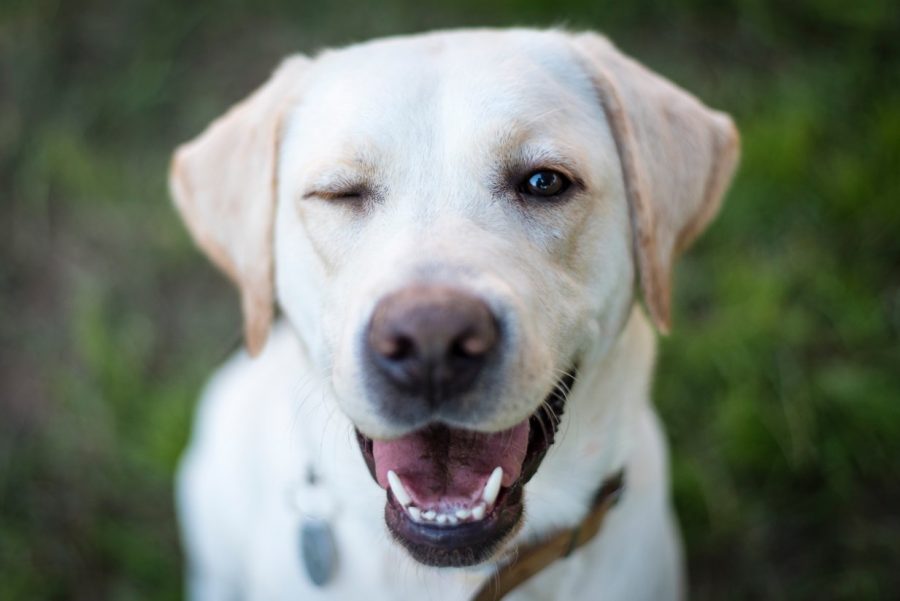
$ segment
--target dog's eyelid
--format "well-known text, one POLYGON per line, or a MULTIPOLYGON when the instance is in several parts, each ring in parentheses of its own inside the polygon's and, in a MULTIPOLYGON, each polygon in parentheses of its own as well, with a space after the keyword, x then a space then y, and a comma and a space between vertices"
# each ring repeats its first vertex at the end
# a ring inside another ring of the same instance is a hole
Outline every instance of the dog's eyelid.
POLYGON ((301 196, 303 200, 315 198, 326 200, 341 200, 346 199, 350 200, 367 197, 372 194, 373 187, 363 178, 341 174, 336 175, 332 174, 327 176, 316 178, 301 196))
POLYGON ((554 171, 558 172, 567 178, 574 184, 580 187, 585 187, 585 180, 577 174, 580 170, 577 163, 561 153, 544 150, 542 151, 531 151, 523 152, 520 159, 508 163, 504 170, 509 179, 518 181, 537 171, 554 171))
POLYGON ((305 199, 318 198, 327 200, 353 199, 368 196, 370 192, 367 187, 361 186, 355 186, 350 188, 333 190, 325 189, 314 189, 306 191, 300 198, 305 199))

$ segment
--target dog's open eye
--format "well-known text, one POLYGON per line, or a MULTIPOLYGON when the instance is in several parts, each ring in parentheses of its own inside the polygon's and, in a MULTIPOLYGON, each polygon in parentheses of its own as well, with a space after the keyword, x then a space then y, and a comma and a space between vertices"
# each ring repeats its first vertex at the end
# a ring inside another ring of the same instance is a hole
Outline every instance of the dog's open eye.
POLYGON ((565 192, 571 185, 571 181, 564 175, 558 171, 547 169, 541 169, 528 174, 518 187, 520 193, 535 197, 552 197, 557 196, 565 192))

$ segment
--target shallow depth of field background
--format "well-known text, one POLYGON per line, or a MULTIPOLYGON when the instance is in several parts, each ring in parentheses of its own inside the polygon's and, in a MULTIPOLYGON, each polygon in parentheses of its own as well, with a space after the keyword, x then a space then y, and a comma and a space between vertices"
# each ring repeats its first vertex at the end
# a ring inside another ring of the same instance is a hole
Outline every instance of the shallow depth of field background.
POLYGON ((560 0, 556 3, 460 0, 436 8, 419 1, 313 0, 203 3, 174 0, 65 1, 5 0, 0 6, 0 599, 172 599, 181 596, 180 557, 171 499, 172 472, 186 440, 195 399, 204 379, 232 347, 240 331, 237 297, 192 245, 170 206, 164 182, 169 151, 259 84, 283 55, 382 35, 464 25, 556 24, 604 30, 626 51, 735 117, 743 136, 744 161, 718 221, 680 263, 676 274, 675 333, 662 344, 655 396, 672 444, 674 496, 687 547, 693 599, 900 599, 900 36, 900 3, 885 1, 777 0, 560 0))

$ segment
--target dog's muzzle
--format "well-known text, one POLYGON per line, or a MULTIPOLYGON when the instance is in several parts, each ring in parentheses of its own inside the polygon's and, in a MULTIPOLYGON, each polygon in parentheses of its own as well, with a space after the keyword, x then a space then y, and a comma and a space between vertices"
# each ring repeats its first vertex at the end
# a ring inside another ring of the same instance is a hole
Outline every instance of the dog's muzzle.
POLYGON ((574 368, 557 382, 537 411, 527 419, 510 429, 494 433, 481 433, 435 423, 393 440, 374 440, 357 431, 357 439, 372 477, 387 491, 385 518, 388 527, 398 542, 404 546, 416 560, 424 564, 444 567, 473 565, 490 559, 519 527, 523 513, 523 487, 535 473, 555 438, 568 393, 575 384, 576 372, 574 368))

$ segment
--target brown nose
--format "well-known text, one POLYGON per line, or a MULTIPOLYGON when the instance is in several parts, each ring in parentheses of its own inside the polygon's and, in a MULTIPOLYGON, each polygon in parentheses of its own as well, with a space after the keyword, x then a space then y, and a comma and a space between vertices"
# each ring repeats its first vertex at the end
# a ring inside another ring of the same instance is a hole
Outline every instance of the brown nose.
POLYGON ((484 301, 463 291, 445 286, 422 285, 406 288, 385 297, 376 306, 368 331, 368 344, 370 360, 381 374, 395 387, 424 398, 431 404, 439 403, 470 388, 498 341, 498 331, 496 319, 484 301))

